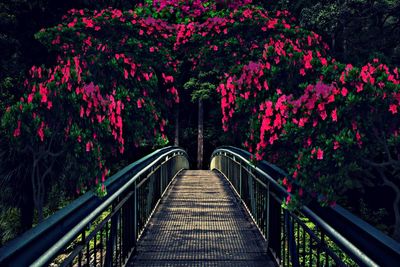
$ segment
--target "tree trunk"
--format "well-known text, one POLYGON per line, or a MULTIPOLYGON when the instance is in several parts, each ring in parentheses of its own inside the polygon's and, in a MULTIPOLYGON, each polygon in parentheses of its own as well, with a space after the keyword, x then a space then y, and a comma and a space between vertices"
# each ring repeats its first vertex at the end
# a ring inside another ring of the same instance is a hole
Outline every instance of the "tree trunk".
POLYGON ((395 198, 392 205, 393 205, 393 208, 395 220, 394 226, 393 237, 395 240, 400 241, 400 189, 396 184, 391 181, 390 182, 385 184, 389 185, 395 192, 395 198))
POLYGON ((21 215, 20 220, 20 227, 19 232, 22 233, 32 228, 33 223, 34 211, 34 207, 33 196, 32 187, 30 183, 24 182, 23 187, 24 191, 20 201, 20 211, 21 215))
POLYGON ((335 37, 335 33, 331 33, 331 50, 334 52, 335 51, 336 41, 335 37))
POLYGON ((393 206, 395 213, 395 220, 393 236, 394 239, 400 242, 400 194, 398 191, 393 205, 393 206))
POLYGON ((198 137, 197 156, 197 167, 198 169, 202 169, 203 165, 203 130, 204 126, 203 121, 203 111, 204 113, 203 106, 203 100, 199 99, 198 102, 198 137))
MULTIPOLYGON (((393 205, 393 209, 395 220, 394 226, 393 237, 395 240, 400 241, 400 187, 394 182, 389 179, 386 175, 383 168, 379 169, 378 168, 378 172, 383 180, 383 184, 389 187, 393 190, 395 194, 395 198, 392 205, 393 205)), ((390 173, 395 177, 396 173, 390 173)))
POLYGON ((343 45, 342 43, 343 47, 342 46, 343 50, 343 57, 346 63, 347 61, 348 63, 347 54, 348 47, 347 42, 347 28, 348 27, 344 26, 343 31, 343 45))
POLYGON ((174 146, 179 146, 179 106, 177 106, 175 112, 175 133, 174 142, 174 146))
POLYGON ((33 164, 31 178, 32 188, 33 200, 34 206, 37 212, 38 218, 38 223, 40 223, 43 219, 43 207, 42 194, 44 194, 44 190, 42 187, 43 183, 42 181, 42 177, 40 177, 39 166, 38 160, 36 155, 34 155, 33 158, 33 164))

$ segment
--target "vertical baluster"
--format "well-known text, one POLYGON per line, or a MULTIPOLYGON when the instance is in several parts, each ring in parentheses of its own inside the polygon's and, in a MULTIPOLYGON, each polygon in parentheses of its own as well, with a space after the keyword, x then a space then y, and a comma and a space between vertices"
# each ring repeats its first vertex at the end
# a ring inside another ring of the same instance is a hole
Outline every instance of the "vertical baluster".
POLYGON ((267 238, 267 246, 269 249, 270 241, 270 236, 269 232, 270 224, 270 184, 268 181, 266 191, 266 216, 265 231, 265 235, 267 238))
POLYGON ((239 179, 239 194, 241 198, 242 196, 242 179, 243 167, 241 164, 240 168, 239 179))
POLYGON ((296 230, 295 234, 297 246, 296 245, 297 252, 296 250, 297 254, 297 255, 299 259, 299 265, 300 263, 300 228, 299 223, 296 219, 296 230))
POLYGON ((298 267, 299 265, 299 257, 297 252, 297 248, 295 236, 294 219, 291 217, 295 216, 293 215, 289 212, 287 212, 288 223, 289 231, 288 230, 289 238, 289 242, 290 240, 289 247, 290 251, 291 259, 292 266, 298 267))
POLYGON ((94 266, 97 266, 97 238, 98 234, 97 232, 94 236, 94 266))
MULTIPOLYGON (((110 266, 114 266, 113 261, 116 244, 115 239, 116 239, 117 231, 116 227, 117 227, 119 212, 116 212, 111 218, 111 226, 109 237, 107 241, 107 246, 105 258, 105 266, 109 267, 110 266)), ((115 208, 111 209, 114 210, 114 209, 115 208)))
POLYGON ((160 196, 160 198, 163 192, 163 188, 164 174, 164 165, 161 165, 160 170, 159 169, 160 173, 160 196))
POLYGON ((284 247, 285 251, 284 255, 285 259, 285 266, 289 266, 290 257, 289 253, 288 242, 288 238, 289 238, 286 225, 285 220, 287 211, 285 209, 283 212, 284 219, 283 217, 283 225, 282 223, 284 234, 284 247))
MULTIPOLYGON (((285 264, 286 255, 285 251, 286 241, 285 229, 284 225, 284 221, 283 219, 281 224, 280 224, 282 236, 281 241, 282 239, 281 243, 282 259, 283 266, 287 266, 285 264)), ((284 210, 283 213, 285 212, 284 210)))
POLYGON ((302 227, 302 245, 303 261, 303 266, 305 266, 305 262, 306 250, 306 233, 304 229, 304 227, 302 227))
POLYGON ((130 197, 129 196, 126 202, 125 202, 121 208, 122 215, 121 218, 121 258, 124 260, 127 254, 128 239, 127 236, 129 233, 128 229, 127 224, 129 220, 129 214, 128 210, 130 197))
MULTIPOLYGON (((108 248, 109 232, 109 225, 111 222, 111 217, 110 219, 106 224, 105 241, 105 245, 104 250, 105 248, 104 262, 104 266, 108 266, 107 265, 106 261, 108 248)), ((113 210, 109 211, 112 212, 112 211, 113 210)))
POLYGON ((313 250, 312 245, 313 241, 311 236, 309 233, 309 266, 312 266, 313 258, 313 250))
MULTIPOLYGON (((103 226, 100 230, 100 266, 103 266, 103 249, 104 251, 103 235, 104 228, 103 226)), ((107 223, 107 221, 105 224, 106 227, 107 223)))
POLYGON ((323 251, 324 253, 325 251, 325 266, 327 266, 327 260, 328 256, 327 253, 327 249, 328 249, 325 243, 325 235, 323 231, 321 231, 321 248, 323 251))
POLYGON ((138 196, 137 184, 135 180, 134 185, 134 190, 133 201, 134 209, 133 207, 134 213, 134 218, 133 223, 134 229, 133 227, 134 235, 134 244, 136 250, 136 243, 138 235, 138 231, 137 226, 138 218, 137 201, 138 196))
POLYGON ((86 266, 91 266, 89 265, 90 261, 90 241, 89 239, 86 245, 86 266))
POLYGON ((330 258, 329 260, 330 257, 326 251, 325 252, 325 265, 323 266, 328 266, 326 267, 330 266, 330 258))
MULTIPOLYGON (((316 262, 317 266, 321 266, 319 265, 320 263, 320 254, 321 250, 322 242, 321 240, 321 243, 317 243, 316 250, 317 255, 316 262)), ((322 240, 322 233, 323 232, 319 231, 321 239, 322 240)), ((318 237, 318 233, 317 231, 317 235, 318 237)))
POLYGON ((259 211, 259 206, 258 204, 260 195, 258 193, 258 182, 254 179, 253 178, 254 184, 253 183, 254 188, 255 200, 254 206, 256 215, 255 218, 258 226, 259 224, 260 226, 259 218, 260 220, 259 211))
POLYGON ((81 267, 82 265, 82 251, 80 251, 78 255, 78 267, 81 267))
POLYGON ((263 227, 262 226, 262 209, 264 205, 263 206, 262 193, 260 190, 261 185, 257 182, 257 189, 258 199, 257 203, 258 211, 258 224, 262 230, 263 227))
POLYGON ((120 235, 119 239, 120 245, 119 243, 120 249, 119 247, 120 257, 120 266, 122 266, 123 262, 123 220, 121 215, 120 218, 120 225, 119 223, 120 227, 119 234, 120 235))

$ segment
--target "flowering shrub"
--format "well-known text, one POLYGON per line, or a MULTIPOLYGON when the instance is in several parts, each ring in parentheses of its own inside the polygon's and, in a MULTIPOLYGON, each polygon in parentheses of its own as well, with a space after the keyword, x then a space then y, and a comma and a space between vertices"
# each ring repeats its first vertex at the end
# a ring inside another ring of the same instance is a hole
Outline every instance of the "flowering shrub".
POLYGON ((100 195, 105 193, 104 182, 109 172, 105 161, 123 153, 126 148, 133 149, 142 144, 148 144, 162 135, 165 140, 164 131, 166 121, 162 118, 159 104, 171 105, 179 100, 178 92, 173 85, 174 79, 170 74, 174 69, 176 64, 165 46, 170 41, 172 28, 165 23, 149 17, 141 17, 132 11, 126 12, 110 9, 99 11, 71 10, 61 24, 38 33, 37 38, 58 54, 57 65, 49 68, 33 66, 26 82, 26 95, 8 109, 2 119, 2 124, 7 132, 7 136, 17 152, 27 151, 33 160, 31 181, 34 186, 35 205, 38 210, 43 206, 45 185, 54 173, 53 163, 65 160, 77 162, 69 172, 76 185, 78 194, 95 184, 100 195), (160 94, 161 88, 165 91, 160 94))
POLYGON ((224 127, 227 131, 229 121, 231 125, 242 124, 240 128, 250 128, 245 146, 256 155, 256 160, 267 159, 290 171, 293 179, 285 178, 282 183, 292 195, 285 204, 291 207, 296 206, 300 198, 315 198, 324 205, 333 205, 341 192, 365 182, 359 177, 366 177, 370 180, 380 179, 383 183, 398 191, 399 122, 398 107, 400 103, 400 84, 398 68, 392 69, 376 60, 359 68, 354 66, 341 64, 327 55, 328 48, 315 33, 304 30, 289 22, 293 22, 285 12, 281 12, 275 17, 270 17, 265 13, 260 17, 252 8, 244 9, 242 21, 245 23, 247 17, 259 22, 249 24, 246 30, 251 31, 253 36, 263 36, 253 44, 254 51, 245 55, 246 61, 243 60, 231 68, 218 89, 222 96, 221 105, 224 127), (243 120, 243 114, 247 114, 248 120, 243 120), (306 197, 305 190, 310 193, 306 197))

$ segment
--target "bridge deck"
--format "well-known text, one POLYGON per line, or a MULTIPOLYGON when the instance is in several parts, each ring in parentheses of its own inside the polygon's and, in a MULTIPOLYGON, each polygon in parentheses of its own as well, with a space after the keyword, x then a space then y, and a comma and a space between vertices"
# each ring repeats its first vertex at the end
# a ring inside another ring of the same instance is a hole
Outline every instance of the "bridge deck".
POLYGON ((138 244, 137 254, 131 258, 128 266, 274 266, 266 253, 262 237, 240 204, 237 198, 231 190, 227 181, 210 171, 185 171, 176 178, 151 219, 145 232, 138 244))

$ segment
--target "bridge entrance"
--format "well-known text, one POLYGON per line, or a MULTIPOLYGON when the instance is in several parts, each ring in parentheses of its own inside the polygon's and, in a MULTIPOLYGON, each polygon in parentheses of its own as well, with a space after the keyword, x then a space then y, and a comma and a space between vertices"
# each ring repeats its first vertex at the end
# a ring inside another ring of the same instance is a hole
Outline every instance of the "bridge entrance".
POLYGON ((253 222, 230 187, 226 179, 214 172, 203 170, 188 170, 180 173, 170 187, 148 224, 147 228, 137 246, 136 256, 132 257, 128 266, 269 266, 274 266, 268 256, 265 241, 253 222))

